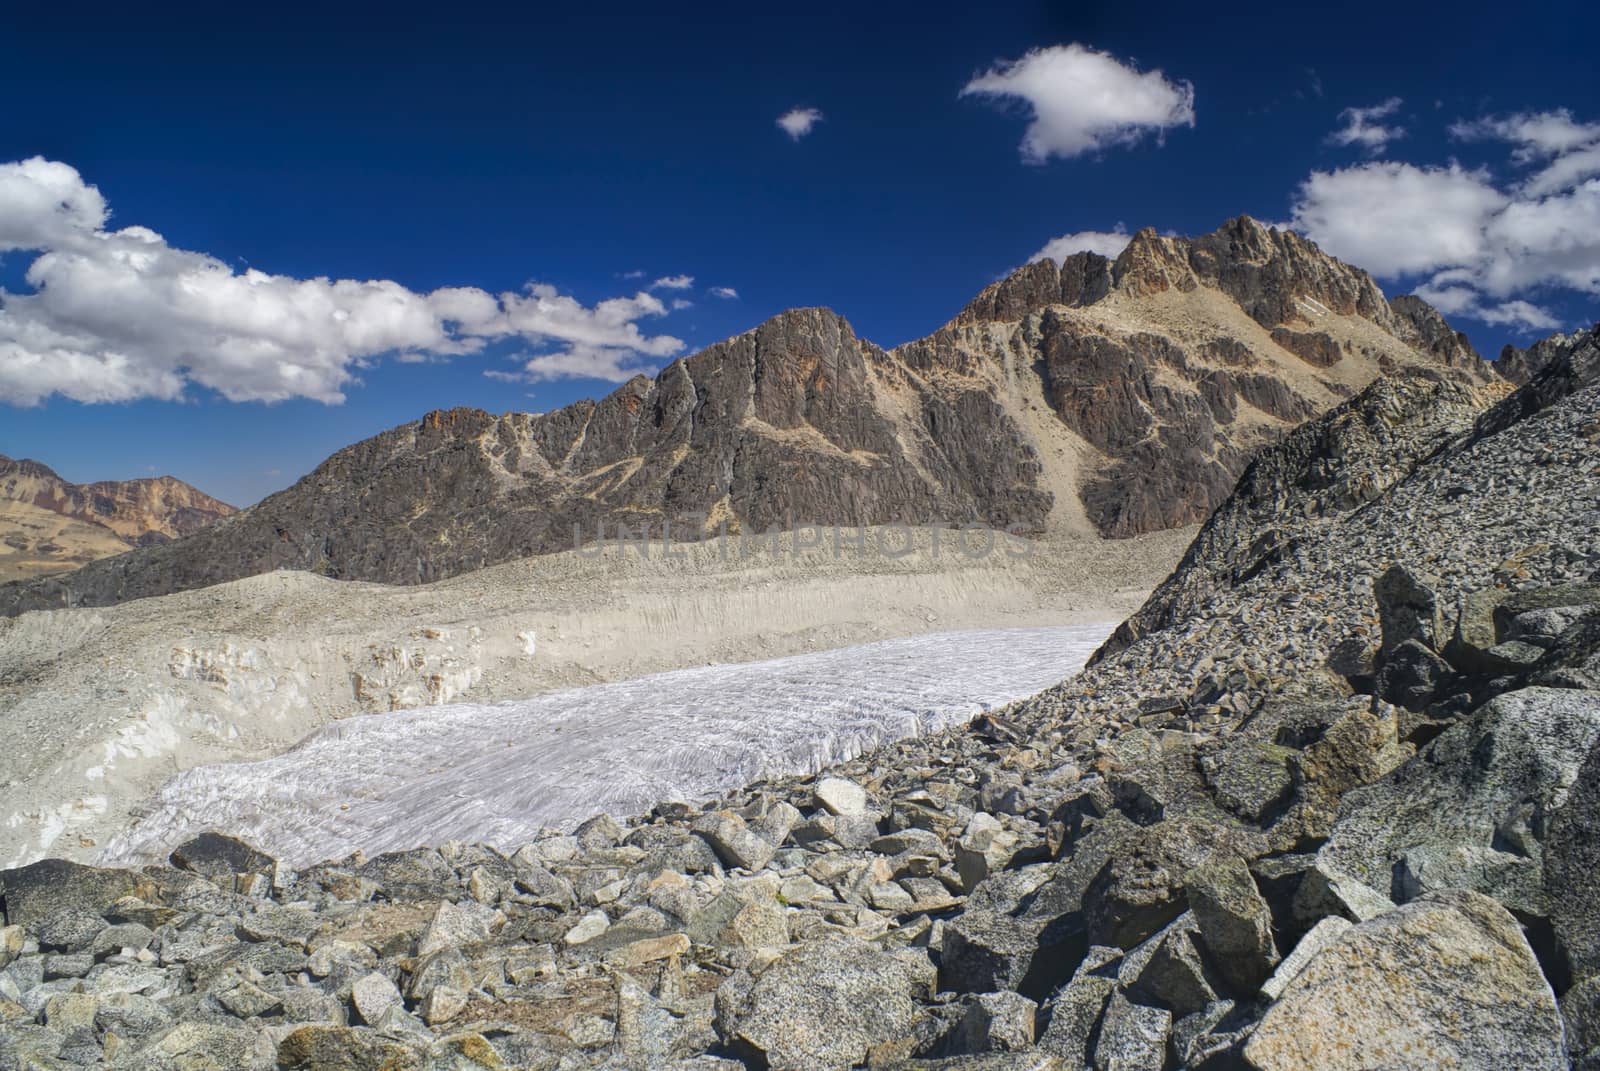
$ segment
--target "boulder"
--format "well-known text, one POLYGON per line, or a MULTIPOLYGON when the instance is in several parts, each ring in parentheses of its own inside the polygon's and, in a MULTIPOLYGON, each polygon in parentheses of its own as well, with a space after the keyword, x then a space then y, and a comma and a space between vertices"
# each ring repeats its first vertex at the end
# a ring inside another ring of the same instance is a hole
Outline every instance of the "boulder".
POLYGON ((1093 1053, 1093 1065, 1096 1071, 1162 1071, 1166 1066, 1167 1047, 1172 1025, 1172 1014, 1168 1010, 1134 1003, 1121 993, 1114 993, 1107 1007, 1093 1053))
POLYGON ((1543 886, 1543 870, 1538 859, 1481 845, 1443 844, 1424 844, 1405 850, 1396 867, 1394 888, 1398 899, 1405 902, 1429 891, 1456 888, 1471 888, 1490 896, 1513 910, 1529 915, 1542 916, 1548 911, 1543 886))
POLYGON ((351 1004, 363 1023, 376 1026, 390 1008, 403 1005, 403 999, 395 983, 382 973, 372 972, 354 981, 351 987, 351 1004))
POLYGON ((1302 926, 1309 927, 1327 917, 1336 917, 1355 922, 1362 922, 1393 910, 1395 904, 1388 896, 1347 875, 1336 871, 1319 859, 1303 876, 1292 905, 1293 917, 1302 926))
POLYGON ((956 1041, 962 1053, 1016 1052, 1028 1049, 1034 1045, 1037 1007, 1034 1001, 1015 993, 1000 992, 978 995, 972 998, 956 1030, 956 1041))
POLYGON ((1082 897, 1087 878, 1083 868, 1053 864, 1038 864, 996 874, 975 887, 964 912, 944 924, 940 971, 941 988, 956 992, 987 992, 1012 989, 1037 1000, 1070 975, 1083 949, 1082 897))
POLYGON ((1582 616, 1568 629, 1564 631, 1552 647, 1531 670, 1530 679, 1533 683, 1566 688, 1600 689, 1600 611, 1592 610, 1582 616))
POLYGON ((1095 946, 1090 949, 1069 981, 1052 995, 1047 1003, 1048 1023, 1038 1042, 1039 1049, 1061 1058, 1064 1065, 1077 1071, 1089 1065, 1096 1030, 1112 994, 1116 991, 1118 971, 1123 957, 1122 950, 1105 946, 1095 946))
POLYGON ((851 781, 839 778, 824 778, 815 785, 814 794, 817 803, 831 814, 837 816, 858 817, 867 813, 868 795, 863 788, 851 781))
MULTIPOLYGON (((1432 741, 1415 757, 1375 783, 1346 794, 1331 839, 1319 850, 1319 861, 1330 872, 1348 875, 1398 900, 1407 895, 1396 869, 1408 852, 1422 846, 1433 848, 1476 847, 1503 850, 1509 844, 1526 856, 1537 857, 1544 827, 1564 802, 1582 761, 1600 737, 1600 693, 1544 688, 1527 688, 1498 696, 1432 741)), ((1476 885, 1488 882, 1464 873, 1463 879, 1476 885)))
POLYGON ((1200 767, 1218 805, 1241 818, 1256 823, 1263 823, 1288 803, 1294 788, 1293 760, 1295 751, 1266 741, 1241 739, 1232 741, 1219 751, 1201 756, 1200 767))
POLYGON ((1600 853, 1600 747, 1590 749, 1564 805, 1555 816, 1544 856, 1543 880, 1556 934, 1575 980, 1600 975, 1600 853))
POLYGON ((386 1036, 373 1029, 325 1025, 310 1025, 296 1029, 284 1037, 277 1048, 277 1064, 282 1071, 423 1071, 423 1049, 420 1044, 386 1036))
POLYGON ((356 871, 356 876, 371 883, 389 899, 398 902, 450 899, 460 894, 461 882, 454 870, 436 849, 425 848, 383 853, 363 863, 356 871))
POLYGON ((496 909, 471 901, 456 904, 443 900, 437 906, 431 920, 419 939, 416 955, 423 956, 449 948, 486 942, 505 922, 505 915, 496 909))
POLYGON ((1276 1001, 1293 979, 1319 954, 1336 941, 1354 924, 1342 916, 1330 916, 1323 919, 1304 935, 1288 956, 1283 959, 1269 979, 1260 986, 1260 993, 1269 1000, 1276 1001))
POLYGON ((1560 1006, 1565 1025, 1568 1048, 1576 1066, 1586 1071, 1600 1064, 1600 974, 1578 981, 1561 998, 1560 1006))
POLYGON ((1126 981, 1128 994, 1140 1002, 1170 1009, 1176 1017, 1187 1016, 1220 999, 1217 991, 1221 983, 1197 944, 1199 931, 1193 911, 1183 914, 1164 930, 1128 955, 1119 974, 1119 981, 1126 981))
POLYGON ((718 811, 707 814, 696 820, 691 828, 708 843, 725 865, 755 871, 765 866, 777 852, 778 844, 769 841, 752 830, 743 818, 728 811, 718 811))
POLYGON ((589 851, 613 847, 619 843, 623 836, 623 830, 609 814, 600 814, 590 818, 579 825, 572 834, 581 850, 589 851))
POLYGON ((1495 619, 1495 610, 1508 594, 1505 589, 1492 587, 1477 590, 1461 596, 1458 602, 1456 622, 1450 638, 1443 649, 1444 655, 1455 668, 1463 673, 1484 674, 1504 672, 1504 667, 1486 653, 1499 642, 1499 632, 1495 619))
MULTIPOLYGON (((184 1021, 146 1039, 125 1064, 120 1058, 116 1063, 143 1071, 188 1071, 193 1068, 226 1068, 230 1071, 270 1071, 275 1067, 273 1046, 266 1035, 245 1027, 184 1021)), ((328 1071, 333 1071, 342 1065, 327 1064, 328 1071)))
POLYGON ((1439 582, 1400 565, 1394 565, 1383 572, 1374 583, 1373 589, 1382 633, 1380 658, 1387 656, 1402 644, 1411 641, 1418 641, 1427 647, 1437 650, 1445 640, 1438 599, 1435 592, 1439 582))
POLYGON ((1243 860, 1231 858, 1195 869, 1186 876, 1189 904, 1198 925, 1201 940, 1220 972, 1240 996, 1252 995, 1268 977, 1280 959, 1273 937, 1271 911, 1259 892, 1249 869, 1243 860))
POLYGON ((781 957, 752 979, 730 978, 718 992, 718 1030, 725 1043, 737 1051, 751 1052, 774 1071, 802 1071, 849 1068, 863 1062, 874 1047, 908 1034, 923 1016, 915 998, 926 995, 926 979, 901 957, 860 941, 805 944, 781 957))
POLYGON ((1561 1020, 1552 992, 1515 918, 1491 899, 1470 891, 1430 893, 1387 914, 1352 927, 1322 950, 1292 979, 1261 1021, 1243 1050, 1247 1062, 1259 1071, 1360 1071, 1380 1067, 1390 1071, 1432 1071, 1443 1066, 1469 1071, 1564 1070, 1566 1066, 1561 1020))
POLYGON ((1447 682, 1452 672, 1449 663, 1429 647, 1418 640, 1407 640, 1385 655, 1376 674, 1376 694, 1383 699, 1412 711, 1422 711, 1431 704, 1447 682))
POLYGON ((97 868, 58 859, 47 859, 21 867, 0 871, 0 893, 3 897, 7 923, 25 926, 58 912, 71 909, 102 915, 121 898, 137 894, 142 889, 136 874, 125 870, 97 868))
POLYGON ((198 874, 225 887, 231 887, 234 877, 241 874, 261 874, 270 878, 276 871, 277 862, 274 858, 235 838, 214 832, 206 832, 183 843, 170 853, 169 861, 176 868, 198 874))
POLYGON ((1189 907, 1183 877, 1191 870, 1214 860, 1229 849, 1231 839, 1223 828, 1209 823, 1168 819, 1139 831, 1121 852, 1113 855, 1091 882, 1083 898, 1086 932, 1090 943, 1131 949, 1168 925, 1189 907))
POLYGON ((1019 839, 990 814, 980 811, 973 815, 955 847, 954 860, 962 881, 963 892, 970 892, 984 879, 1007 868, 1016 853, 1019 839))
POLYGON ((56 951, 70 953, 83 951, 91 948, 99 935, 109 928, 109 924, 97 913, 80 909, 66 909, 52 914, 38 921, 32 928, 41 948, 46 951, 56 951))

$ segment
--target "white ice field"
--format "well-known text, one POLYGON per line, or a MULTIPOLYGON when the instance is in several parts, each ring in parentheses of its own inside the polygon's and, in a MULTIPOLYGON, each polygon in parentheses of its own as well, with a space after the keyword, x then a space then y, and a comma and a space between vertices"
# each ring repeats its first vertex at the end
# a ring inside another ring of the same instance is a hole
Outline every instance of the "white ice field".
POLYGON ((345 856, 358 848, 368 854, 457 840, 514 849, 548 826, 567 827, 602 811, 624 818, 663 800, 696 801, 764 775, 812 771, 890 740, 940 730, 1041 690, 1076 672, 1113 627, 1112 623, 1065 627, 963 631, 903 638, 782 659, 679 670, 628 681, 559 691, 520 701, 450 705, 350 718, 322 728, 285 753, 262 761, 193 768, 169 779, 142 820, 108 844, 102 861, 122 863, 162 860, 174 845, 208 828, 240 837, 297 867, 345 856))

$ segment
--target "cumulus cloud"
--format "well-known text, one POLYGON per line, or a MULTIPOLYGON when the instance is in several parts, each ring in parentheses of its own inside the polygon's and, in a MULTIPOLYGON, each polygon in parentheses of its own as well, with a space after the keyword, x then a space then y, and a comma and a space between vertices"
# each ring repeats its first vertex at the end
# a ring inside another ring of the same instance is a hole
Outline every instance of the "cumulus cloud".
POLYGON ((708 292, 712 296, 720 299, 729 300, 733 300, 739 297, 738 293, 734 288, 725 286, 712 287, 708 292))
POLYGON ((1088 230, 1071 233, 1054 238, 1028 259, 1030 263, 1045 259, 1053 260, 1059 264, 1072 254, 1088 251, 1110 258, 1118 256, 1131 240, 1131 236, 1120 225, 1114 230, 1109 232, 1088 230))
POLYGON ((242 272, 207 254, 174 248, 154 231, 138 225, 107 231, 108 208, 100 192, 66 164, 36 158, 0 166, 0 251, 38 252, 24 275, 31 292, 0 294, 0 401, 31 406, 54 394, 89 403, 183 398, 191 385, 209 389, 232 401, 276 402, 298 397, 337 404, 360 371, 385 355, 413 361, 478 352, 492 339, 514 336, 557 351, 540 356, 561 375, 615 377, 624 365, 669 356, 683 348, 680 339, 641 332, 637 321, 666 314, 666 307, 648 291, 587 306, 543 284, 497 295, 469 286, 420 293, 388 280, 301 279, 249 269, 242 272))
POLYGON ((1405 129, 1397 125, 1386 125, 1381 121, 1396 114, 1404 102, 1399 98, 1393 97, 1381 103, 1367 108, 1353 107, 1344 109, 1339 116, 1343 126, 1328 137, 1331 143, 1343 146, 1358 146, 1370 153, 1378 153, 1385 149, 1390 142, 1405 137, 1405 129))
POLYGON ((1170 128, 1195 125, 1194 92, 1191 83, 1170 81, 1158 70, 1142 71, 1106 53, 1075 44, 1032 50, 1018 60, 1000 63, 970 81, 960 93, 964 96, 976 95, 1021 100, 1031 109, 1032 117, 1020 147, 1028 162, 1041 163, 1055 156, 1067 158, 1110 147, 1132 145, 1151 133, 1158 135, 1170 128))
POLYGON ((658 289, 681 290, 688 289, 693 286, 694 280, 692 276, 683 274, 657 278, 651 285, 651 289, 658 289))
POLYGON ((796 107, 786 112, 776 120, 776 124, 793 140, 797 141, 810 133, 818 123, 824 119, 823 112, 813 107, 796 107))
POLYGON ((1327 172, 1313 172, 1301 187, 1293 209, 1293 225, 1329 251, 1386 278, 1479 260, 1487 249, 1486 226, 1506 205, 1509 199, 1492 185, 1488 172, 1467 170, 1455 164, 1444 167, 1421 167, 1399 162, 1378 162, 1327 172))
POLYGON ((1558 318, 1536 302, 1540 294, 1562 290, 1600 297, 1600 124, 1576 122, 1565 110, 1462 121, 1450 127, 1456 138, 1501 141, 1511 146, 1512 178, 1500 178, 1486 168, 1467 169, 1457 164, 1424 166, 1388 161, 1312 174, 1299 189, 1293 210, 1293 225, 1331 252, 1390 279, 1425 277, 1415 290, 1444 312, 1490 323, 1544 331, 1562 326, 1558 318))

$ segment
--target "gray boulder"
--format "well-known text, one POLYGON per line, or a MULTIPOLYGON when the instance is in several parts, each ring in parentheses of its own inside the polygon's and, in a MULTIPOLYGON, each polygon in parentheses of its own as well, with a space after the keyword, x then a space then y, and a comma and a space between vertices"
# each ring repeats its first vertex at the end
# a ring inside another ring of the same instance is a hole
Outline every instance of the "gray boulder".
POLYGON ((1166 1065, 1166 1055, 1173 1016, 1169 1010, 1134 1003, 1119 992, 1112 996, 1103 1019, 1094 1052, 1093 1065, 1096 1071, 1163 1071, 1166 1065))
POLYGON ((1243 860, 1233 858, 1198 868, 1186 875, 1189 903, 1199 927, 1201 940, 1222 974, 1241 997, 1253 994, 1268 977, 1280 959, 1273 937, 1271 911, 1259 892, 1248 867, 1243 860))
POLYGON ((4 896, 7 923, 26 926, 56 912, 73 909, 102 915, 122 897, 133 895, 139 890, 138 876, 126 870, 95 868, 59 859, 47 859, 21 867, 0 871, 0 895, 4 896))
POLYGON ((1013 992, 980 994, 972 999, 956 1031, 959 1051, 971 1054, 993 1052, 1012 1052, 1025 1050, 1034 1046, 1037 1006, 1034 1001, 1013 992))
POLYGON ((1380 698, 1413 711, 1420 711, 1429 706, 1449 678, 1451 671, 1449 663, 1422 642, 1412 639, 1402 643, 1384 656, 1376 676, 1376 691, 1380 698))
POLYGON ((1417 641, 1430 648, 1438 649, 1445 641, 1439 603, 1435 590, 1439 583, 1432 578, 1422 576, 1400 565, 1393 565, 1374 581, 1374 596, 1376 600, 1382 635, 1380 658, 1387 657, 1403 643, 1417 641))
POLYGON ((277 864, 274 858, 235 838, 208 831, 183 843, 170 853, 169 860, 174 867, 201 875, 225 887, 231 887, 235 876, 242 874, 260 874, 270 877, 274 874, 277 864))
POLYGON ((865 1061, 870 1049, 908 1034, 924 1015, 915 998, 927 995, 927 979, 906 959, 865 943, 851 941, 807 944, 781 957, 754 978, 742 979, 736 974, 718 990, 718 1030, 725 1043, 736 1049, 758 1054, 773 1071, 805 1071, 852 1067, 865 1061))
POLYGON ((940 970, 940 988, 956 992, 1024 991, 1028 996, 1039 996, 1059 979, 1039 981, 1033 977, 1036 959, 1044 967, 1054 962, 1064 973, 1071 970, 1072 963, 1059 963, 1056 958, 1069 959, 1069 950, 1081 936, 1081 890, 1071 878, 1070 871, 1056 864, 1038 864, 993 875, 976 886, 964 912, 945 925, 940 970))
POLYGON ((1600 747, 1590 750, 1565 804, 1554 819, 1544 861, 1544 886, 1557 935, 1575 979, 1600 976, 1600 845, 1600 747))
MULTIPOLYGON (((1348 875, 1400 901, 1407 895, 1406 884, 1397 878, 1397 866, 1413 849, 1468 847, 1504 849, 1509 845, 1528 857, 1538 857, 1547 827, 1576 779, 1579 764, 1600 737, 1600 693, 1543 688, 1527 688, 1499 696, 1438 737, 1418 755, 1377 782, 1346 794, 1331 838, 1319 853, 1319 862, 1329 871, 1348 875)), ((1464 872, 1460 877, 1474 886, 1485 883, 1464 872)))
POLYGON ((718 811, 703 816, 694 822, 693 831, 705 839, 725 865, 755 871, 765 866, 777 852, 779 844, 762 837, 739 816, 728 811, 718 811))
POLYGON ((1562 1023, 1553 994, 1516 920, 1493 900, 1474 892, 1457 891, 1432 894, 1346 931, 1311 960, 1267 1012, 1243 1049, 1246 1061, 1259 1071, 1298 1071, 1313 1067, 1326 1071, 1433 1071, 1444 1066, 1469 1071, 1564 1071, 1566 1064, 1562 1023))
POLYGON ((1064 1065, 1077 1071, 1089 1064, 1096 1029, 1117 986, 1118 971, 1123 957, 1120 949, 1096 945, 1090 949, 1070 981, 1056 992, 1047 1003, 1048 1023, 1038 1041, 1038 1048, 1061 1058, 1064 1065))

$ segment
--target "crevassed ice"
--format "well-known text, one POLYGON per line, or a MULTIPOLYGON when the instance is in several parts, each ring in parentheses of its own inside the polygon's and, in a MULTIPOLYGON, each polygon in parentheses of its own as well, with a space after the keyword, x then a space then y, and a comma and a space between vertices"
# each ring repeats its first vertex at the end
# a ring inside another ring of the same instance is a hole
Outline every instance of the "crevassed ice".
POLYGON ((813 771, 887 741, 942 729, 1051 685, 1079 670, 1113 625, 961 631, 890 640, 795 657, 688 669, 495 704, 459 704, 353 718, 328 725, 283 754, 263 761, 193 768, 170 778, 138 824, 111 841, 101 860, 123 864, 161 859, 186 838, 209 828, 241 837, 297 867, 342 857, 357 849, 369 853, 456 841, 490 843, 508 851, 535 838, 542 826, 568 827, 603 810, 619 817, 641 813, 660 800, 697 800, 765 775, 813 771))

